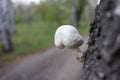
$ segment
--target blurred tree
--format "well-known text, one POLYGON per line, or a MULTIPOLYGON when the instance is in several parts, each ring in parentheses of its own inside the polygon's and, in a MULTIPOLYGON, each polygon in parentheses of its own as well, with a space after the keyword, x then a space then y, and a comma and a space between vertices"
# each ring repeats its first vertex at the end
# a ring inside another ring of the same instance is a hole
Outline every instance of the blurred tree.
POLYGON ((73 26, 78 27, 79 25, 80 27, 79 22, 81 19, 82 13, 84 10, 84 8, 87 2, 87 0, 73 0, 72 3, 72 22, 73 26))
POLYGON ((85 8, 85 16, 86 20, 90 23, 93 19, 95 11, 95 9, 97 5, 97 0, 88 0, 88 3, 85 8))
POLYGON ((8 6, 9 10, 8 8, 9 12, 10 22, 10 28, 11 26, 10 31, 11 33, 15 33, 16 31, 15 26, 15 22, 14 11, 13 2, 12 4, 11 0, 8 0, 8 4, 9 2, 8 6))
POLYGON ((87 2, 87 0, 82 1, 84 0, 44 0, 46 1, 41 2, 39 6, 38 7, 37 12, 40 16, 42 20, 54 21, 60 24, 62 23, 63 24, 67 22, 67 24, 71 24, 71 23, 75 26, 75 27, 79 26, 79 23, 81 19, 82 14, 84 10, 84 8, 87 2), (72 22, 70 23, 70 20, 72 22), (72 14, 71 12, 72 9, 72 14))
MULTIPOLYGON (((71 15, 72 21, 72 25, 76 27, 80 26, 79 22, 80 22, 84 9, 84 8, 86 5, 88 1, 89 0, 55 0, 56 2, 62 4, 60 5, 63 10, 64 7, 64 10, 72 10, 72 17, 71 15)), ((69 15, 69 17, 70 17, 70 16, 69 15)))
POLYGON ((5 52, 9 52, 13 51, 13 48, 12 43, 10 38, 9 27, 9 22, 10 18, 9 13, 9 3, 8 2, 10 1, 6 0, 0 0, 0 28, 2 43, 4 53, 5 52))
POLYGON ((37 6, 33 1, 29 6, 30 13, 30 17, 32 20, 33 21, 37 19, 37 14, 36 16, 37 12, 36 14, 37 6))

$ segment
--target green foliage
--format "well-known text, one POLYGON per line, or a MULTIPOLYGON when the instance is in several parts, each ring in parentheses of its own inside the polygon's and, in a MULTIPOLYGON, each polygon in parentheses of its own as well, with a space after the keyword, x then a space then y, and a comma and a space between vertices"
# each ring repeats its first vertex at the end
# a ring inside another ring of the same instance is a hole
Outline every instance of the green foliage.
POLYGON ((63 23, 63 22, 66 17, 65 18, 66 13, 67 12, 63 10, 57 3, 53 2, 48 3, 50 2, 48 1, 49 2, 45 1, 47 2, 42 2, 37 8, 37 14, 40 16, 41 20, 49 22, 54 22, 59 23, 57 24, 63 23))
POLYGON ((19 23, 22 22, 23 18, 21 15, 16 15, 15 18, 15 23, 19 23))
MULTIPOLYGON (((58 26, 58 24, 49 22, 44 22, 40 20, 35 22, 34 22, 30 24, 19 24, 15 25, 17 26, 17 31, 16 35, 13 35, 12 39, 13 45, 15 49, 16 50, 12 53, 8 55, 9 54, 5 55, 1 55, 0 58, 0 63, 5 62, 3 61, 8 61, 16 57, 17 56, 23 56, 35 53, 35 52, 39 52, 50 48, 54 46, 54 34, 58 26)), ((82 35, 87 33, 85 32, 88 32, 88 26, 84 21, 80 24, 82 24, 82 27, 78 28, 78 29, 82 35)), ((0 49, 0 53, 2 53, 1 47, 0 49)))
MULTIPOLYGON (((12 39, 13 45, 15 49, 16 50, 12 53, 8 55, 10 56, 6 55, 1 55, 0 58, 0 62, 2 62, 6 60, 8 60, 14 57, 15 56, 21 56, 26 55, 28 54, 37 52, 42 51, 46 49, 50 48, 54 45, 53 41, 54 43, 54 34, 56 29, 58 25, 54 23, 49 23, 38 21, 35 22, 30 24, 19 24, 15 25, 17 26, 17 31, 16 35, 13 35, 12 39)), ((0 53, 2 53, 2 50, 0 50, 0 53)))
MULTIPOLYGON (((27 14, 23 15, 18 12, 15 17, 15 22, 17 23, 16 28, 17 28, 16 32, 17 31, 16 35, 13 35, 12 38, 13 45, 15 49, 15 51, 13 53, 5 55, 1 55, 0 58, 0 63, 4 61, 9 60, 16 57, 17 56, 22 56, 41 51, 48 49, 54 46, 54 34, 56 30, 59 25, 67 24, 71 24, 71 8, 69 6, 70 3, 68 3, 66 5, 69 5, 66 7, 65 8, 65 4, 63 4, 67 2, 64 2, 63 0, 60 6, 58 3, 52 2, 46 1, 48 2, 43 2, 39 5, 33 5, 36 7, 32 8, 32 9, 36 8, 37 9, 32 11, 36 11, 34 16, 35 18, 37 17, 36 21, 32 21, 32 23, 27 24, 24 22, 25 23, 21 23, 26 16, 27 14)), ((86 34, 84 33, 88 32, 88 25, 83 21, 81 22, 81 26, 82 27, 78 28, 81 34, 86 34)), ((2 53, 1 47, 0 49, 0 53, 2 53)), ((33 13, 30 14, 30 16, 32 15, 33 13)), ((52 1, 54 0, 49 0, 52 1)), ((70 2, 69 0, 68 2, 70 2)), ((29 20, 31 20, 30 18, 29 20)), ((68 0, 65 0, 66 1, 68 0)), ((23 12, 24 14, 24 11, 23 12)))
POLYGON ((78 26, 78 31, 83 35, 87 35, 89 32, 89 23, 84 20, 82 20, 80 24, 82 25, 79 27, 78 26))
POLYGON ((51 5, 47 11, 46 16, 46 20, 51 21, 61 22, 59 21, 61 20, 59 20, 61 16, 62 12, 57 5, 52 5, 52 7, 51 5))

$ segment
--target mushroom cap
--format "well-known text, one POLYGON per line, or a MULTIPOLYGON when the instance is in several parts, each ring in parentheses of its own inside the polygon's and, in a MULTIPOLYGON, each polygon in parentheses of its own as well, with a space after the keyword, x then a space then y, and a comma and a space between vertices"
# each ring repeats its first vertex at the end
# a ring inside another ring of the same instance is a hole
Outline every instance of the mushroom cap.
POLYGON ((65 47, 72 49, 77 48, 83 44, 83 39, 81 35, 79 33, 76 28, 71 25, 65 25, 61 26, 56 30, 55 35, 55 45, 59 48, 63 49, 65 47))

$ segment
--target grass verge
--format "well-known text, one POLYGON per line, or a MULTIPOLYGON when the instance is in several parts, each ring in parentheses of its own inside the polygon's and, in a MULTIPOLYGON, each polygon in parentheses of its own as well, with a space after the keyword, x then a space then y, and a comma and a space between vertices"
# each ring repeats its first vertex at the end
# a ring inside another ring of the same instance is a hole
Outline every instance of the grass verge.
MULTIPOLYGON (((16 29, 17 33, 16 34, 12 36, 12 40, 14 47, 15 51, 14 52, 9 54, 4 54, 3 56, 1 49, 0 51, 1 55, 0 56, 0 64, 5 63, 3 62, 9 61, 16 58, 18 56, 23 56, 36 53, 37 52, 43 51, 54 46, 54 34, 58 26, 56 23, 51 23, 53 24, 46 22, 48 23, 37 21, 39 22, 29 23, 31 24, 27 24, 21 23, 23 24, 18 24, 16 25, 16 29)), ((86 24, 82 24, 82 26, 78 28, 79 32, 83 35, 87 33, 88 31, 88 26, 86 24)))

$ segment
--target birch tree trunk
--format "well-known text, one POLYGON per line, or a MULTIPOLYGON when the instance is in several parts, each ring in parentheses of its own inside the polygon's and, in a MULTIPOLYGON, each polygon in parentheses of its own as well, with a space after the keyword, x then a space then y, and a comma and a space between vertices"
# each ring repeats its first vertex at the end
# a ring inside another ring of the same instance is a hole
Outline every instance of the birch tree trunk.
POLYGON ((8 6, 9 8, 8 4, 9 6, 8 0, 0 0, 0 28, 2 43, 3 51, 5 52, 9 52, 13 51, 13 49, 10 37, 9 28, 9 19, 10 21, 9 16, 9 10, 8 6))
POLYGON ((101 2, 99 6, 98 5, 95 11, 95 16, 93 22, 91 24, 89 38, 90 36, 88 43, 88 49, 85 55, 86 59, 85 61, 84 68, 85 71, 83 76, 83 80, 120 80, 120 0, 101 0, 101 2))

